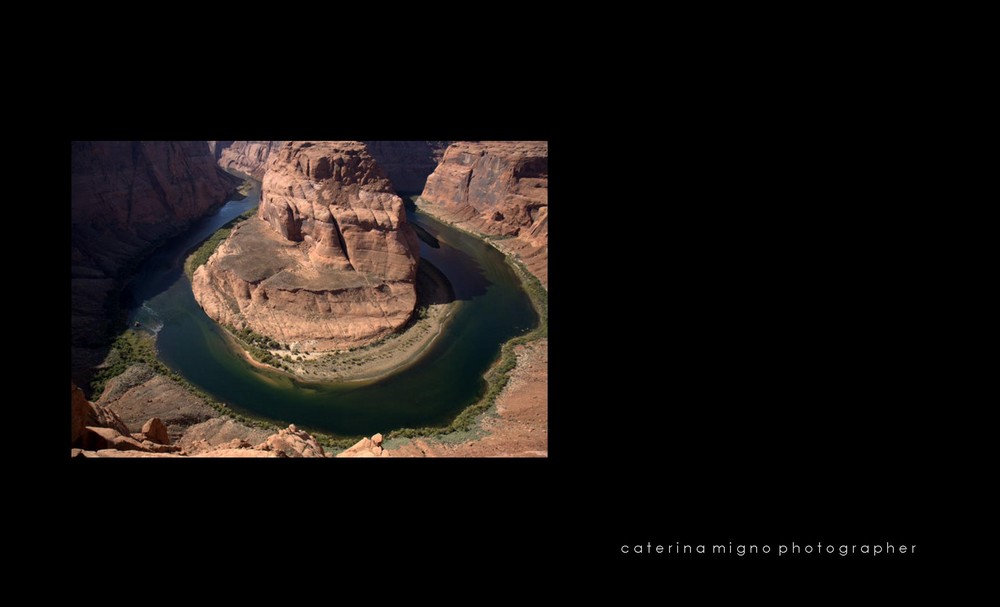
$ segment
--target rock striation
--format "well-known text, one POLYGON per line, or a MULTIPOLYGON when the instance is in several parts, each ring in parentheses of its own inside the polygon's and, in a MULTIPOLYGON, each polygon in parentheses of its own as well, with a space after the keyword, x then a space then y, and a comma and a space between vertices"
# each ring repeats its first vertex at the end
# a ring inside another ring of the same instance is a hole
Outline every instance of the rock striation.
POLYGON ((73 378, 80 382, 86 381, 89 368, 99 363, 117 314, 118 294, 126 272, 159 242, 181 231, 219 205, 234 191, 239 181, 218 168, 206 141, 78 141, 71 144, 71 337, 73 378))
POLYGON ((235 227, 229 237, 193 276, 193 291, 198 302, 212 319, 238 329, 249 329, 300 350, 325 351, 360 345, 390 334, 408 321, 416 305, 415 278, 419 254, 418 239, 406 219, 403 202, 394 192, 388 180, 362 142, 287 142, 272 152, 262 186, 261 201, 257 216, 235 227))
POLYGON ((226 143, 217 157, 219 166, 223 168, 238 171, 261 181, 265 174, 272 151, 281 147, 285 143, 281 141, 234 141, 232 142, 214 142, 218 144, 226 143))
POLYGON ((548 219, 547 202, 547 141, 485 141, 481 142, 456 142, 448 147, 441 162, 428 178, 421 196, 425 210, 468 230, 488 235, 514 238, 499 241, 503 247, 523 260, 529 269, 547 286, 548 219))

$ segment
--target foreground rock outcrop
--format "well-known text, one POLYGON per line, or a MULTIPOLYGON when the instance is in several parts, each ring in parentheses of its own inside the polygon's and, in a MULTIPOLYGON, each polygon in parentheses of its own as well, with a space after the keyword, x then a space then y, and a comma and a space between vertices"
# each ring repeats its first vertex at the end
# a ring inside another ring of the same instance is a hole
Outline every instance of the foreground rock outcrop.
POLYGON ((323 448, 310 434, 293 425, 264 437, 255 445, 247 440, 245 428, 230 420, 218 418, 194 426, 174 445, 169 438, 166 424, 158 418, 150 418, 139 433, 130 433, 124 422, 109 408, 87 401, 81 389, 72 384, 71 389, 71 457, 235 457, 306 458, 328 457, 323 448))
POLYGON ((264 177, 258 215, 238 225, 207 262, 194 273, 193 288, 196 299, 209 316, 221 323, 239 329, 247 328, 300 350, 326 351, 364 344, 389 334, 408 321, 416 305, 415 278, 419 253, 417 237, 406 219, 402 200, 395 194, 387 178, 361 142, 288 142, 271 153, 268 169, 264 177))
POLYGON ((181 449, 170 445, 166 433, 166 426, 157 418, 152 418, 143 426, 143 433, 130 433, 122 420, 111 410, 87 401, 82 391, 77 386, 71 385, 71 448, 90 451, 110 450, 121 451, 140 451, 150 453, 167 453, 176 452, 181 449))
POLYGON ((166 428, 170 441, 178 441, 190 426, 209 420, 218 415, 203 399, 164 376, 156 373, 145 364, 139 363, 129 367, 120 375, 109 380, 96 405, 115 413, 132 433, 142 432, 144 424, 152 417, 160 419, 166 428))
POLYGON ((284 142, 280 141, 234 141, 232 142, 216 142, 217 144, 226 143, 217 157, 219 166, 249 175, 260 181, 265 174, 272 151, 281 147, 284 142))
POLYGON ((338 458, 371 457, 390 457, 389 452, 383 448, 383 437, 380 433, 374 435, 370 438, 363 438, 357 443, 337 455, 338 458))
POLYGON ((448 147, 440 164, 428 178, 421 197, 425 209, 468 230, 488 235, 514 238, 499 242, 504 249, 520 258, 533 273, 547 286, 548 219, 547 202, 547 142, 523 141, 501 141, 497 142, 457 142, 448 147))
POLYGON ((79 141, 71 145, 71 337, 73 379, 81 384, 87 381, 90 368, 100 362, 117 314, 118 296, 126 272, 159 242, 181 231, 222 203, 234 192, 238 181, 217 167, 206 141, 143 142, 79 141))

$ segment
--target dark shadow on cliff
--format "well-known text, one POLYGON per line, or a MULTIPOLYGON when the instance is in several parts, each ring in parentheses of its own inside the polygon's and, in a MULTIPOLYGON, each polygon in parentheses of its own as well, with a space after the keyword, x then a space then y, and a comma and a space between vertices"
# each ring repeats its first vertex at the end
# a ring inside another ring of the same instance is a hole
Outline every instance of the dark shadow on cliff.
POLYGON ((432 225, 419 225, 411 213, 408 218, 420 240, 420 266, 428 265, 433 268, 435 273, 440 274, 449 286, 450 295, 447 301, 468 300, 486 294, 487 289, 492 283, 488 280, 478 262, 466 252, 451 246, 442 247, 439 238, 432 225))
POLYGON ((436 249, 440 248, 440 243, 437 239, 418 224, 412 223, 411 225, 420 240, 429 246, 436 249))
POLYGON ((439 269, 426 259, 419 261, 419 266, 416 278, 417 306, 424 306, 446 304, 455 301, 455 295, 454 290, 449 280, 439 269))

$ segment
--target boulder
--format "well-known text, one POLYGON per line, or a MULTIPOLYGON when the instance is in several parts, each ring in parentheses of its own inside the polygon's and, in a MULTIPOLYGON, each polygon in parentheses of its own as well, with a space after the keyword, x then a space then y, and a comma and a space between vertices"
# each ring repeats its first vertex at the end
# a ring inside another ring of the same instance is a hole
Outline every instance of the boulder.
POLYGON ((150 419, 143 425, 141 433, 148 440, 163 445, 169 445, 170 441, 167 428, 160 418, 155 417, 150 419))
POLYGON ((257 450, 274 452, 277 456, 290 457, 325 457, 325 453, 322 447, 315 439, 305 431, 296 429, 294 424, 270 436, 262 443, 253 448, 257 450))
POLYGON ((349 448, 338 454, 336 457, 377 457, 390 455, 381 446, 383 439, 382 434, 375 434, 371 439, 367 438, 363 438, 349 448))
POLYGON ((112 428, 119 434, 128 435, 129 431, 127 427, 117 415, 111 410, 88 401, 79 387, 71 383, 71 447, 82 447, 81 442, 85 440, 87 434, 86 427, 112 428))

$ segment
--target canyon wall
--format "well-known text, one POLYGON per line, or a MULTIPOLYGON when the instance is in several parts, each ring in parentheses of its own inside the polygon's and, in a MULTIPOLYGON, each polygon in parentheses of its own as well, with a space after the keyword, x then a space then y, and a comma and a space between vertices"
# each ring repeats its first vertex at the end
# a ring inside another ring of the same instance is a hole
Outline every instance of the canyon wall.
POLYGON ((223 151, 234 143, 234 141, 206 141, 212 154, 214 159, 218 161, 223 151))
POLYGON ((498 245, 522 260, 547 288, 548 215, 547 210, 547 142, 541 141, 457 142, 448 147, 441 162, 428 178, 421 197, 423 208, 470 231, 510 239, 497 241, 498 245))
POLYGON ((388 176, 397 192, 420 193, 424 188, 427 177, 433 172, 442 158, 449 142, 445 141, 364 141, 369 151, 388 176))
POLYGON ((215 142, 220 143, 228 143, 217 157, 219 166, 223 168, 238 171, 251 176, 258 180, 262 179, 266 171, 272 150, 279 148, 284 142, 280 141, 235 141, 231 142, 215 142))
POLYGON ((286 142, 272 150, 262 185, 261 202, 257 216, 238 225, 205 264, 196 270, 193 281, 194 295, 207 314, 220 323, 240 329, 247 328, 300 350, 326 351, 364 344, 389 334, 407 322, 416 305, 415 278, 419 254, 418 241, 406 218, 402 200, 395 194, 389 181, 362 142, 286 142))
POLYGON ((84 142, 71 143, 71 340, 73 377, 80 383, 86 383, 89 368, 99 363, 117 314, 118 296, 124 276, 155 244, 181 231, 219 205, 234 191, 238 181, 218 168, 206 141, 174 142, 84 142))

